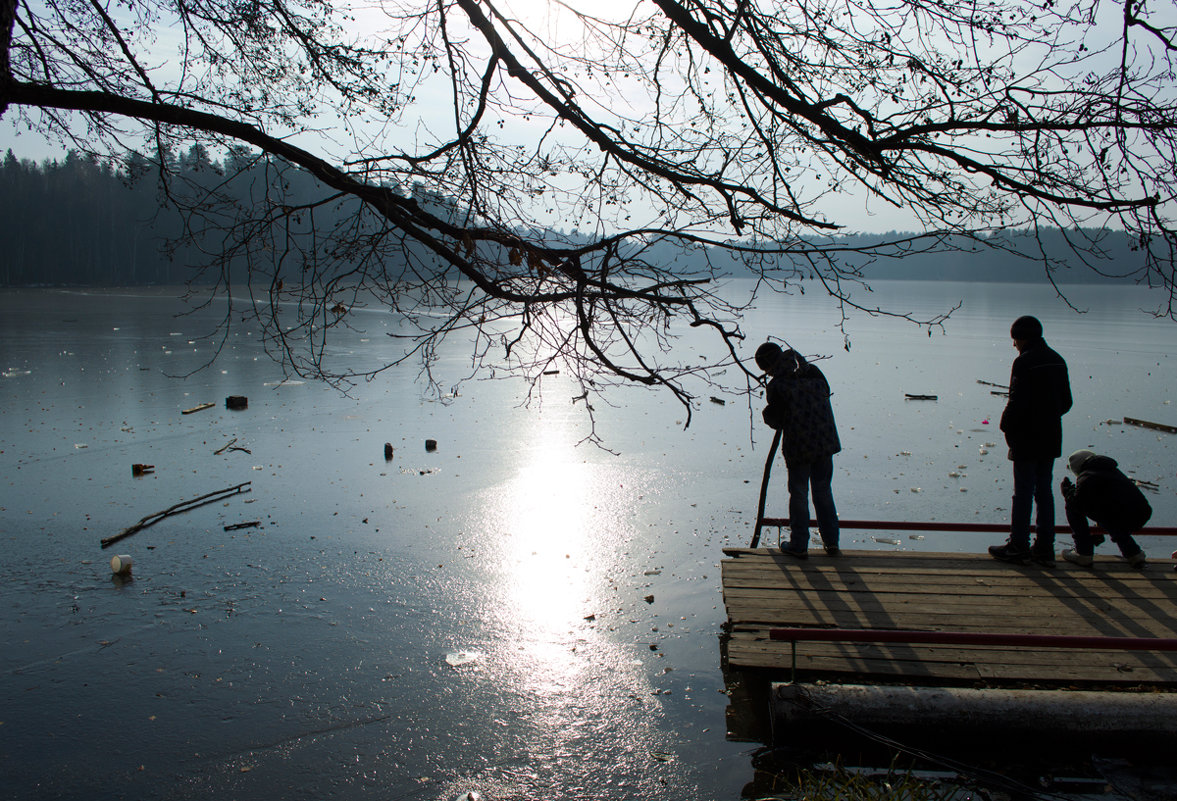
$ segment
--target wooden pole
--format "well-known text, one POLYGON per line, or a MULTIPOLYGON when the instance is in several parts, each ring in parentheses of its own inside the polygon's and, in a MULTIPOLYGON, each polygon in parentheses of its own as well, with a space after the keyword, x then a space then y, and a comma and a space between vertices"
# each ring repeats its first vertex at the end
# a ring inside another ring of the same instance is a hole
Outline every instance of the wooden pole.
POLYGON ((765 521, 764 514, 770 474, 772 463, 782 437, 782 429, 776 429, 765 464, 760 492, 754 535, 750 548, 758 548, 761 528, 765 521))

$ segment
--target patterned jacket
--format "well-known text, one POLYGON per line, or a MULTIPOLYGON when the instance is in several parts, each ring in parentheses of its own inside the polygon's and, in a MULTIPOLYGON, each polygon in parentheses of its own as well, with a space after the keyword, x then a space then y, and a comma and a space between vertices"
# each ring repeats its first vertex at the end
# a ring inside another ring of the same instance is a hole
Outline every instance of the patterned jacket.
POLYGON ((830 399, 831 392, 827 381, 820 369, 797 356, 795 361, 786 354, 767 386, 766 397, 768 404, 763 413, 765 423, 782 431, 782 449, 787 462, 810 462, 839 452, 841 447, 830 399))

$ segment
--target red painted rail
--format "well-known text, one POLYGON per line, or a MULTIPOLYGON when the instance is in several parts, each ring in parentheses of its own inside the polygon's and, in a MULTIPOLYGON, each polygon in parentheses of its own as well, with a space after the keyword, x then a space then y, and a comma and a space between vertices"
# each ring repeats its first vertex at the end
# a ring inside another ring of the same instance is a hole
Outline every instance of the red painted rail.
POLYGON ((1177 638, 1118 637, 942 631, 847 629, 835 628, 794 628, 770 628, 770 639, 780 641, 895 642, 907 644, 940 644, 1043 647, 1107 650, 1177 651, 1177 638))
MULTIPOLYGON (((859 529, 913 531, 1009 533, 1009 523, 965 523, 945 522, 846 520, 839 520, 839 527, 845 529, 859 529)), ((1177 536, 1177 527, 1154 526, 1145 528, 1132 532, 1133 536, 1147 535, 1160 536, 1177 536)), ((777 527, 789 527, 789 518, 763 518, 760 522, 762 526, 777 527)), ((1055 532, 1066 534, 1071 533, 1071 528, 1067 525, 1058 524, 1055 532)), ((1107 533, 1102 528, 1092 527, 1094 533, 1107 533)), ((810 528, 817 528, 816 520, 810 520, 810 528)))

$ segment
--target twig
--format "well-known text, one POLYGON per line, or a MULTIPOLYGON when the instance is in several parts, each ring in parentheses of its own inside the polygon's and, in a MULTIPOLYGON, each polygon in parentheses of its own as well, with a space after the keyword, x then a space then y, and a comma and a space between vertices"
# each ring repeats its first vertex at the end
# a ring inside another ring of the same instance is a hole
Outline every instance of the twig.
POLYGON ((213 407, 215 403, 207 402, 188 409, 182 410, 181 414, 186 415, 213 407))
POLYGON ((101 547, 105 548, 167 517, 194 509, 241 493, 250 491, 249 487, 252 482, 245 482, 238 485, 203 495, 191 500, 181 502, 159 512, 146 516, 133 525, 114 535, 101 540, 101 547))
POLYGON ((1002 389, 1008 390, 1009 386, 986 381, 977 379, 978 384, 995 387, 1002 389))
POLYGON ((248 454, 252 454, 251 450, 242 446, 235 445, 238 439, 236 436, 224 446, 214 452, 214 455, 220 455, 227 451, 240 451, 248 454))

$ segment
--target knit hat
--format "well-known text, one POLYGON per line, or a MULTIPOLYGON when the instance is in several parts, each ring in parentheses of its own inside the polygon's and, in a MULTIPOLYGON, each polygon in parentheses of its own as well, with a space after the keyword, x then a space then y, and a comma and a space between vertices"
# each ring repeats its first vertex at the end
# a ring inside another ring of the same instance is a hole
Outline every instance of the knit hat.
POLYGON ((1011 338, 1019 340, 1030 340, 1042 337, 1043 333, 1043 328, 1041 323, 1037 318, 1027 315, 1019 317, 1012 325, 1010 332, 1011 338))
POLYGON ((1077 475, 1079 473, 1082 466, 1088 459, 1097 455, 1093 452, 1085 449, 1081 449, 1073 452, 1068 458, 1068 464, 1071 471, 1077 475))

